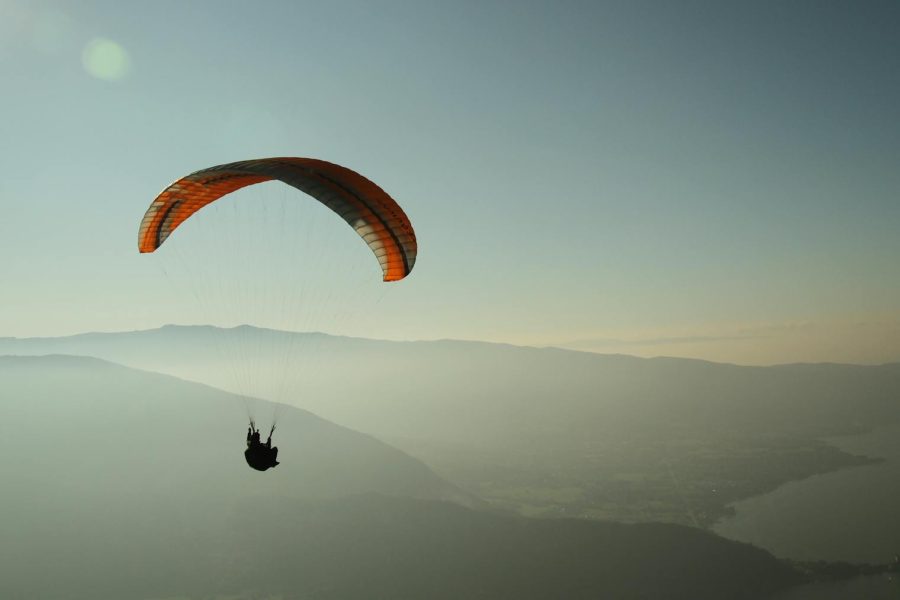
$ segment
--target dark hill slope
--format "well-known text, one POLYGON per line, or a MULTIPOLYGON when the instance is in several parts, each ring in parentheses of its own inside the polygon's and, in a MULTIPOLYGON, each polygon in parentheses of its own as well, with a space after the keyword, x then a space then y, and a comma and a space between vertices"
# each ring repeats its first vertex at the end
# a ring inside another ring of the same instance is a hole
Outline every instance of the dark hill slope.
POLYGON ((263 553, 265 579, 290 583, 271 591, 294 592, 299 599, 303 589, 329 590, 322 598, 383 598, 586 599, 590 598, 645 599, 760 598, 768 592, 798 581, 795 573, 764 552, 750 546, 730 542, 698 530, 680 526, 657 524, 626 525, 603 522, 529 519, 476 512, 449 504, 367 496, 344 499, 326 506, 273 504, 265 510, 284 516, 284 525, 275 530, 243 531, 255 545, 279 535, 291 540, 269 545, 263 553), (296 553, 295 540, 304 540, 304 548, 315 547, 296 553))
POLYGON ((621 600, 684 600, 757 599, 800 582, 798 574, 763 551, 684 526, 654 524, 626 525, 578 520, 538 520, 481 513, 447 503, 369 495, 325 501, 300 501, 261 494, 223 505, 222 495, 210 499, 196 493, 144 495, 139 484, 131 492, 102 498, 49 488, 52 497, 35 499, 32 518, 3 522, 3 533, 18 543, 5 545, 0 570, 0 597, 12 598, 116 600, 174 598, 266 598, 338 600, 403 599, 568 600, 614 598, 621 600))

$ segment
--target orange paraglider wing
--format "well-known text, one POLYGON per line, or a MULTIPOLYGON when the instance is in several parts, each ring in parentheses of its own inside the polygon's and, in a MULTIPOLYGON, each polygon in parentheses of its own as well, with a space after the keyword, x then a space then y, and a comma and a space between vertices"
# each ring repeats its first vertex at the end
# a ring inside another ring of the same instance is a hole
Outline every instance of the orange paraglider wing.
POLYGON ((330 208, 348 223, 373 251, 382 268, 384 281, 397 281, 408 275, 414 266, 417 253, 416 237, 410 221, 399 205, 376 184, 354 171, 332 163, 310 158, 283 157, 249 160, 215 166, 192 173, 171 184, 154 200, 144 215, 139 230, 138 246, 141 253, 154 252, 180 224, 203 207, 240 188, 271 180, 281 181, 304 192, 330 208))

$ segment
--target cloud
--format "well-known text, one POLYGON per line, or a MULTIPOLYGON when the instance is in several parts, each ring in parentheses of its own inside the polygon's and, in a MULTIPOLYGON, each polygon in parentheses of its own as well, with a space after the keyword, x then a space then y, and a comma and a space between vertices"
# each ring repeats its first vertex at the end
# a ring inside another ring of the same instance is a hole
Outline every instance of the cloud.
POLYGON ((789 321, 710 323, 667 328, 619 329, 588 336, 546 344, 574 350, 601 352, 617 352, 647 357, 664 355, 743 364, 776 364, 802 362, 842 362, 860 364, 877 364, 900 361, 900 310, 880 313, 822 315, 814 319, 789 321))
POLYGON ((631 339, 611 338, 593 338, 573 340, 556 344, 562 347, 575 348, 582 348, 602 346, 607 347, 651 346, 719 342, 724 341, 734 341, 758 339, 772 336, 746 333, 748 334, 709 336, 679 336, 631 339))

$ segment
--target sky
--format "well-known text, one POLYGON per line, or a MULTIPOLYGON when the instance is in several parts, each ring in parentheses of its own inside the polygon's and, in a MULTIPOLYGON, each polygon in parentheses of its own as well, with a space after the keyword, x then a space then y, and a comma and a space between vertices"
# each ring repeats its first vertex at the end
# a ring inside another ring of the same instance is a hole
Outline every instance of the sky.
POLYGON ((890 2, 369 2, 53 2, 0 0, 0 165, 0 249, 0 336, 46 336, 150 328, 169 323, 254 324, 389 339, 472 339, 651 356, 684 356, 745 364, 822 361, 876 363, 900 360, 900 41, 900 3, 890 2), (376 262, 345 224, 290 191, 263 186, 187 223, 154 255, 138 255, 135 231, 146 207, 168 183, 194 170, 225 162, 268 156, 311 156, 345 165, 376 181, 404 207, 417 232, 420 257, 405 281, 382 285, 376 262))

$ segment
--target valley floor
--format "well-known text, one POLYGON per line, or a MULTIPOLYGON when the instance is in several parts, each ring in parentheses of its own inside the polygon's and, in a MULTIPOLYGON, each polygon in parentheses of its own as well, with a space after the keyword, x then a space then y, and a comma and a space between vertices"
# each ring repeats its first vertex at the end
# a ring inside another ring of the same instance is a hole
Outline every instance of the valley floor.
POLYGON ((771 491, 785 483, 844 468, 876 463, 880 460, 847 453, 821 440, 772 435, 760 436, 732 433, 712 436, 634 437, 627 439, 597 439, 574 447, 546 450, 546 445, 534 443, 532 452, 450 448, 401 440, 389 440, 429 463, 437 472, 500 508, 530 516, 605 519, 627 522, 668 522, 707 528, 733 513, 731 503, 771 491))

